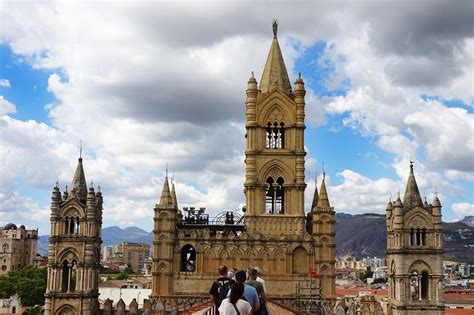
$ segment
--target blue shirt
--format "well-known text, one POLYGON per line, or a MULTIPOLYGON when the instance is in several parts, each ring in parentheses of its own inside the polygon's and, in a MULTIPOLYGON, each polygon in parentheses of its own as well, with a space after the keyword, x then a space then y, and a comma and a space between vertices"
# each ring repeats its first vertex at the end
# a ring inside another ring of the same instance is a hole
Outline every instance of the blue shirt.
MULTIPOLYGON (((255 309, 257 302, 259 302, 259 298, 256 289, 251 286, 247 284, 244 284, 244 291, 243 295, 245 299, 252 307, 252 309, 255 309)), ((230 291, 229 289, 228 296, 230 296, 231 289, 230 291)))

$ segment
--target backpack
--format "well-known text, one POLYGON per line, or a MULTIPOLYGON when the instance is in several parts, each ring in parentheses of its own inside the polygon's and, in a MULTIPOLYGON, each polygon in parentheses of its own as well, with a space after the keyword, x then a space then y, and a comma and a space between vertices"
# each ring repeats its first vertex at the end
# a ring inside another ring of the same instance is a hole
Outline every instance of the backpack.
POLYGON ((216 282, 218 287, 217 289, 218 293, 216 299, 216 304, 217 308, 219 308, 223 300, 227 297, 231 287, 232 281, 230 280, 223 280, 217 281, 216 279, 215 283, 216 282))

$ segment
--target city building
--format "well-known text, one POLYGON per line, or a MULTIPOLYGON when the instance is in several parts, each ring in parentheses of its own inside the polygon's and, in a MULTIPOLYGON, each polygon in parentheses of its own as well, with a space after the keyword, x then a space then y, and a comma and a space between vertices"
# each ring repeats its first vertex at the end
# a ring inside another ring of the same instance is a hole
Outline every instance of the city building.
POLYGON ((108 246, 103 246, 102 249, 102 261, 106 261, 114 257, 115 253, 117 250, 116 246, 110 245, 108 246))
POLYGON ((62 196, 57 183, 52 192, 50 220, 51 228, 49 242, 47 286, 45 296, 45 315, 66 314, 98 314, 99 310, 98 297, 99 293, 98 288, 100 265, 100 253, 103 199, 99 188, 96 194, 92 184, 87 188, 85 176, 81 157, 80 156, 71 186, 71 192, 65 190, 62 196))
POLYGON ((308 281, 308 275, 313 274, 314 287, 319 289, 320 297, 329 302, 335 298, 335 211, 330 205, 324 178, 319 191, 314 192, 313 205, 307 218, 304 210, 305 173, 304 124, 305 112, 305 91, 303 79, 299 75, 292 89, 277 38, 277 23, 273 22, 273 42, 272 43, 259 85, 252 74, 248 82, 246 93, 246 134, 245 163, 246 167, 244 190, 246 201, 244 217, 239 220, 234 212, 227 212, 221 224, 211 223, 204 209, 185 209, 186 215, 179 211, 174 183, 171 188, 166 176, 160 200, 154 209, 154 251, 152 273, 153 280, 151 298, 170 296, 178 297, 187 294, 207 294, 220 264, 243 269, 252 266, 257 266, 262 270, 266 285, 273 296, 294 296, 299 281, 308 281))
POLYGON ((8 223, 0 231, 0 275, 4 275, 11 271, 15 271, 20 269, 27 265, 34 265, 37 252, 38 230, 36 229, 27 229, 22 225, 18 228, 14 223, 8 223))
POLYGON ((399 195, 395 202, 389 202, 386 209, 387 217, 387 250, 388 280, 390 288, 390 296, 389 309, 392 314, 444 314, 443 289, 443 235, 441 215, 441 203, 436 195, 432 205, 422 201, 416 181, 413 169, 413 165, 411 161, 409 175, 403 201, 402 203, 399 195))
POLYGON ((0 299, 0 314, 23 314, 23 309, 21 305, 21 300, 20 295, 16 294, 8 298, 4 298, 0 299))
POLYGON ((150 245, 143 243, 136 243, 124 242, 117 245, 117 250, 115 254, 116 257, 119 256, 122 262, 126 264, 131 268, 132 268, 133 272, 140 273, 144 272, 144 264, 146 260, 150 257, 150 245))

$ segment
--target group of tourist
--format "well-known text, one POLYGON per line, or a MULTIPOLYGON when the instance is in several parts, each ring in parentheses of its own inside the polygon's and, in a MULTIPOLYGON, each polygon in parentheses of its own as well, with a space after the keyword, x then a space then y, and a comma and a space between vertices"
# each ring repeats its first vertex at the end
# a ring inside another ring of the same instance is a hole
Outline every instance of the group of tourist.
POLYGON ((219 277, 212 283, 210 290, 211 301, 216 307, 218 314, 229 315, 269 315, 266 305, 266 291, 265 282, 261 277, 261 270, 257 267, 248 269, 247 271, 234 269, 228 270, 227 266, 223 265, 218 268, 219 277))

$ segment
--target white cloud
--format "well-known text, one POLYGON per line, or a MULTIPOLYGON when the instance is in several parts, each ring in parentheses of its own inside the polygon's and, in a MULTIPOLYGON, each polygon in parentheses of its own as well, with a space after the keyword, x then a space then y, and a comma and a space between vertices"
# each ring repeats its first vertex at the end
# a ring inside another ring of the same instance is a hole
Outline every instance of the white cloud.
POLYGON ((0 96, 0 116, 2 116, 9 113, 15 113, 16 111, 16 106, 12 103, 7 100, 1 95, 0 96))
MULTIPOLYGON (((376 211, 385 207, 388 196, 403 187, 410 155, 417 161, 417 180, 430 191, 435 186, 455 192, 460 186, 445 180, 439 173, 444 170, 448 179, 467 178, 472 166, 473 143, 464 136, 473 130, 472 113, 456 108, 448 108, 438 102, 419 99, 422 94, 472 102, 472 36, 458 19, 464 20, 471 7, 463 10, 461 0, 448 8, 441 2, 421 2, 409 6, 358 4, 340 10, 337 3, 299 3, 254 4, 230 2, 225 5, 178 3, 156 4, 106 3, 6 3, 0 17, 4 26, 2 41, 10 45, 14 53, 29 61, 35 68, 52 70, 47 87, 58 101, 47 109, 53 125, 4 117, 0 125, 4 175, 2 181, 9 184, 10 193, 17 190, 12 183, 23 176, 31 187, 49 190, 56 177, 63 183, 69 182, 74 170, 79 140, 84 140, 86 177, 103 186, 107 222, 132 223, 148 219, 153 204, 159 200, 164 169, 167 162, 176 172, 178 199, 182 205, 206 206, 214 213, 226 209, 237 209, 243 202, 244 97, 247 79, 253 69, 258 79, 271 41, 270 21, 276 16, 280 22, 279 38, 290 77, 295 78, 294 60, 307 48, 320 39, 328 42, 324 58, 335 62, 335 72, 324 81, 332 89, 348 78, 350 83, 347 95, 318 100, 307 84, 307 118, 316 125, 325 123, 325 114, 346 114, 345 124, 368 136, 376 136, 379 147, 395 155, 392 165, 402 180, 371 179, 348 168, 339 173, 344 183, 328 188, 337 211, 376 211), (435 21, 444 27, 430 27, 435 21), (413 75, 414 63, 419 69, 413 75), (130 213, 137 221, 129 221, 130 213), (433 79, 421 84, 423 78, 433 79)), ((1 97, 0 116, 14 112, 15 106, 1 97)), ((309 183, 306 196, 311 199, 314 184, 309 183)))
POLYGON ((0 78, 0 87, 7 87, 7 88, 11 87, 10 82, 8 79, 4 79, 0 78))
POLYGON ((462 219, 466 216, 470 216, 474 215, 474 204, 463 202, 459 203, 453 203, 452 205, 452 209, 454 213, 458 219, 462 219))

